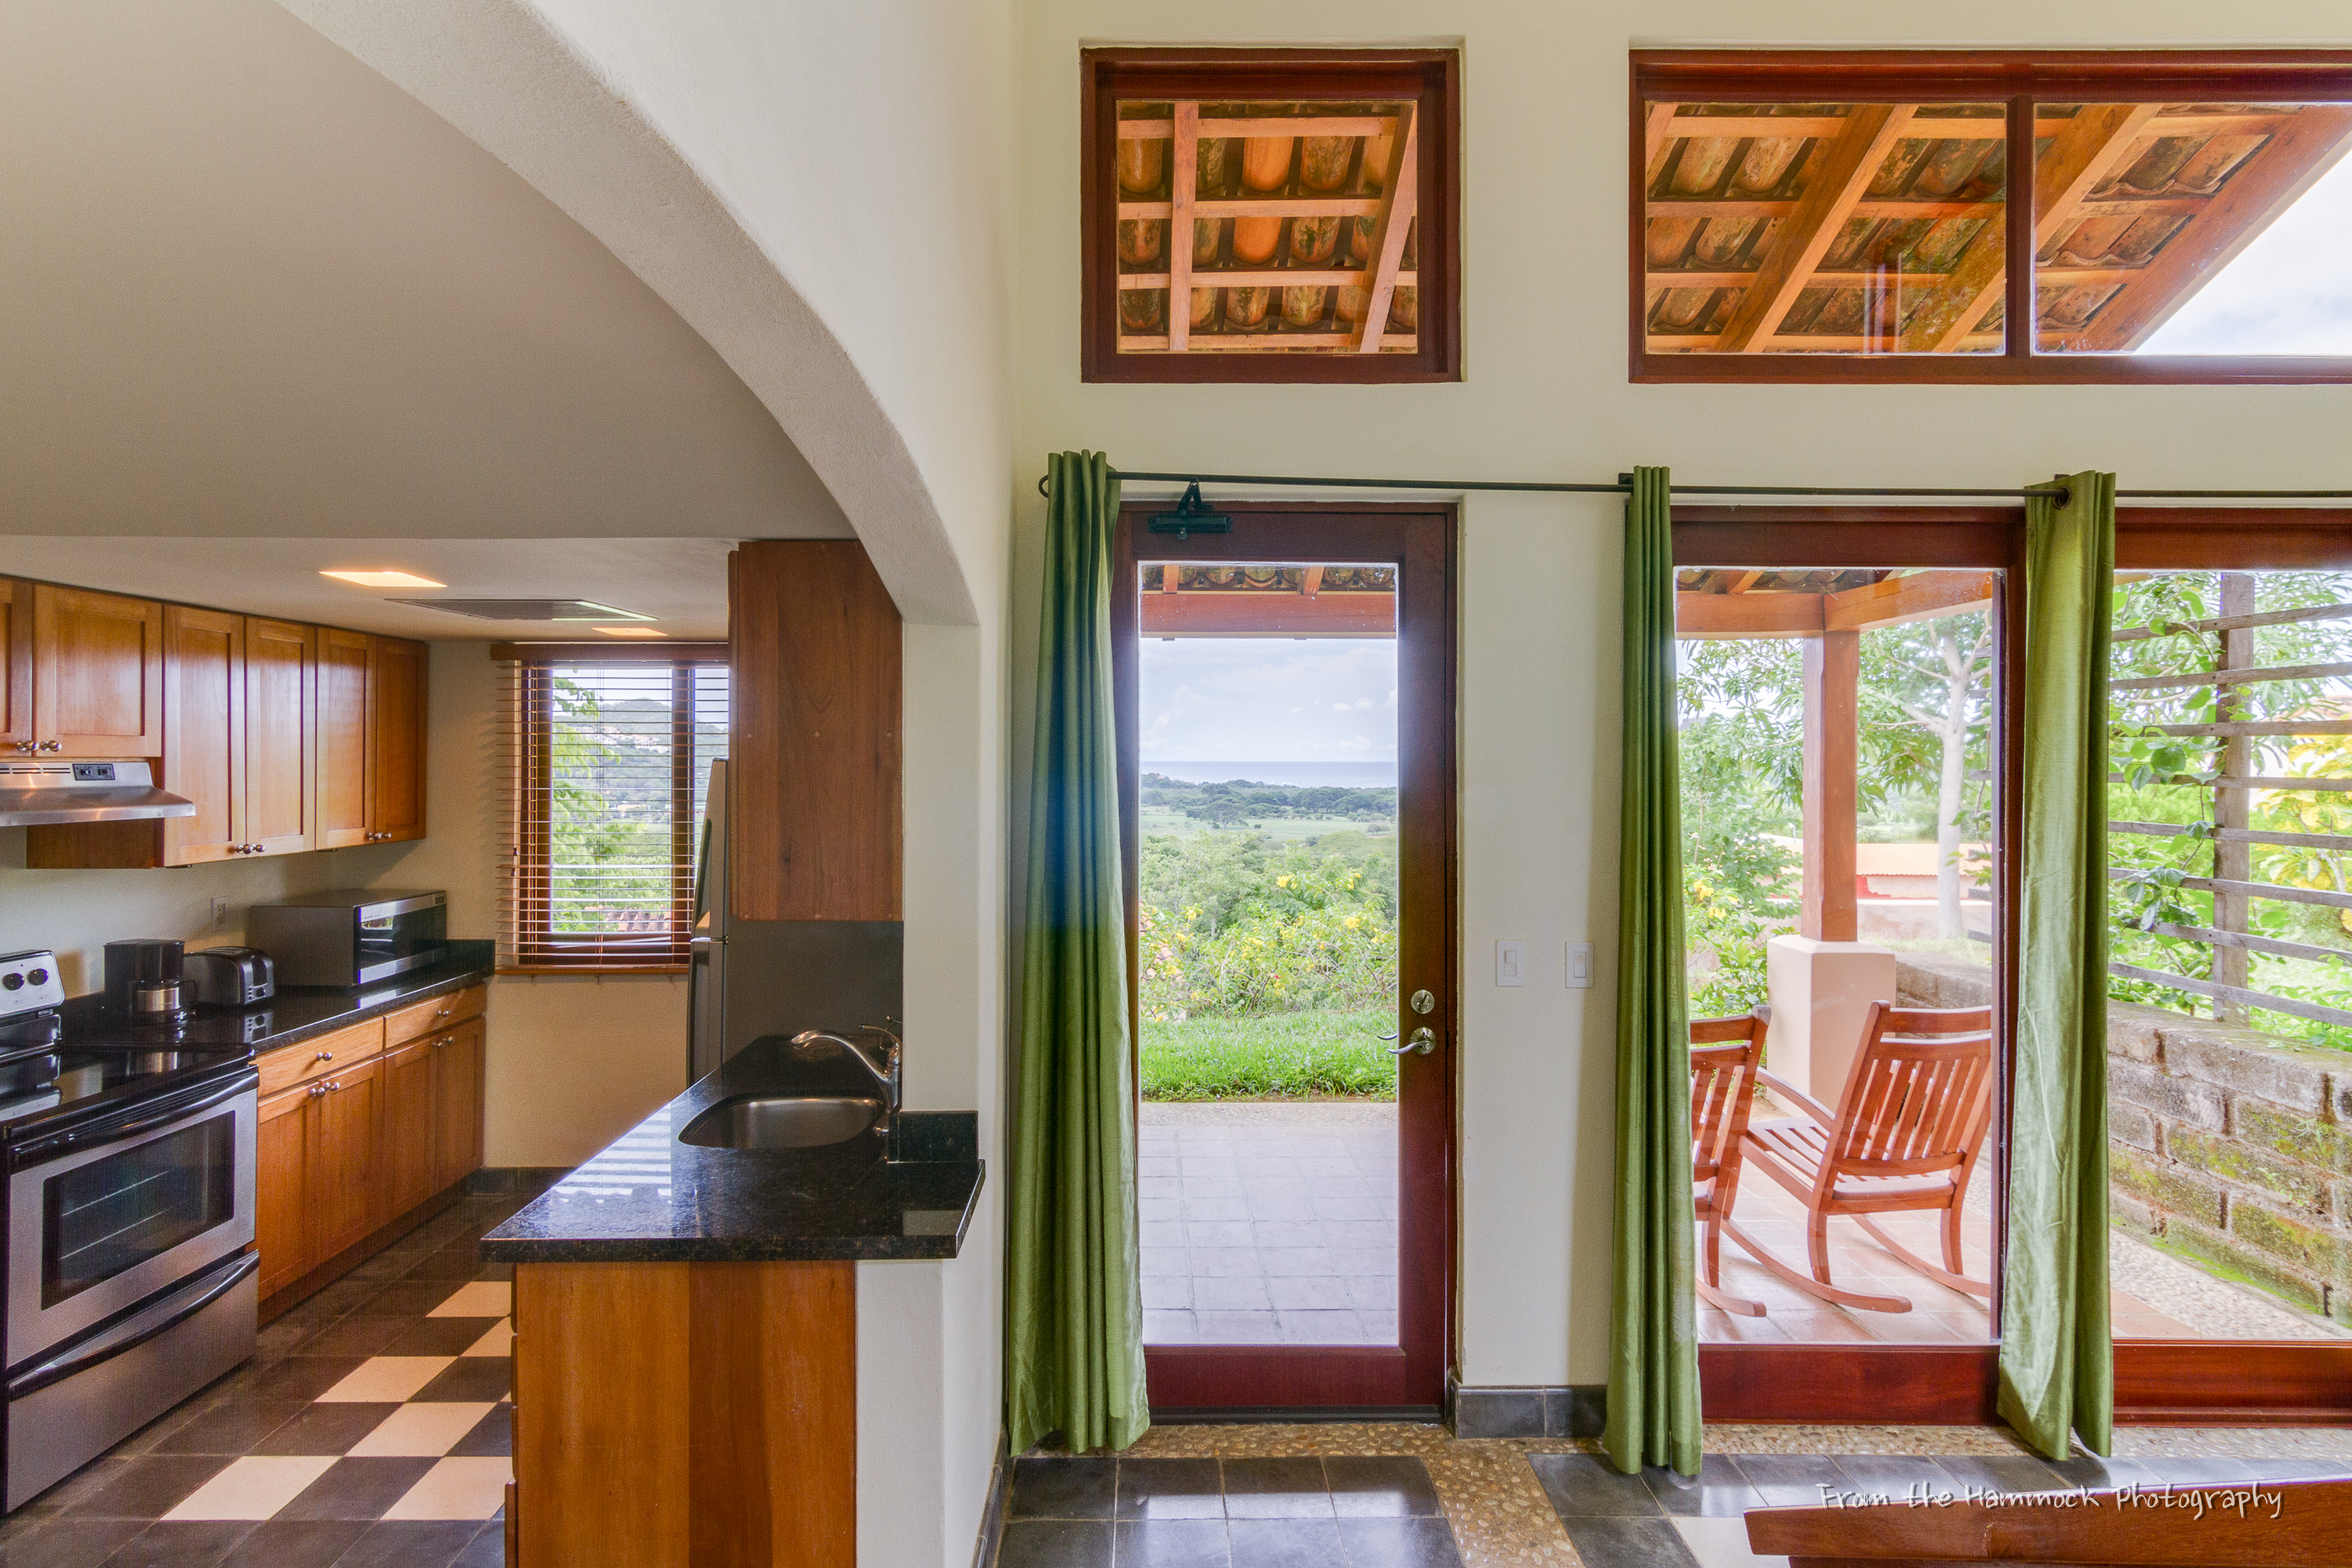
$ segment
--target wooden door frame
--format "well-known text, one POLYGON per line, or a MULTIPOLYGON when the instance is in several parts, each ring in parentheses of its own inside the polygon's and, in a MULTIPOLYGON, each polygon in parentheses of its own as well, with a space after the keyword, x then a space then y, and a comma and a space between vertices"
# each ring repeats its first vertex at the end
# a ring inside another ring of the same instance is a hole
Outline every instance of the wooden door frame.
MULTIPOLYGON (((1399 954, 1399 1033, 1423 1023, 1437 1027, 1443 1044, 1435 1055, 1400 1058, 1402 1072, 1417 1075, 1413 1098, 1399 1100, 1399 1244, 1402 1256, 1436 1261, 1437 1267, 1399 1273, 1399 1333, 1396 1346, 1147 1346, 1147 1381, 1155 1414, 1164 1419, 1195 1410, 1230 1419, 1245 1414, 1310 1410, 1328 1418, 1343 1415, 1435 1417, 1454 1357, 1458 1237, 1454 1185, 1460 1020, 1456 508, 1418 503, 1220 503, 1236 531, 1185 539, 1146 532, 1148 516, 1170 510, 1165 500, 1123 503, 1113 552, 1111 631, 1121 842, 1129 973, 1139 973, 1140 564, 1157 561, 1388 563, 1399 566, 1400 786, 1438 792, 1445 809, 1420 821, 1408 820, 1401 788, 1398 837, 1442 867, 1435 889, 1406 888, 1400 854, 1400 905, 1429 910, 1404 927, 1399 954), (1407 711, 1443 715, 1427 727, 1428 752, 1414 756, 1402 719, 1407 711), (1405 1011, 1402 994, 1425 984, 1442 998, 1427 1018, 1405 1011)), ((1137 986, 1129 987, 1130 1048, 1139 1048, 1137 986)))
MULTIPOLYGON (((2022 703, 2010 672, 2023 661, 2023 514, 2022 508, 1675 506, 1674 559, 1680 565, 2000 567, 2006 574, 1994 604, 2003 659, 1996 673, 1997 766, 2003 785, 1994 862, 2002 900, 1996 913, 1996 1023, 2000 1050, 1993 1173, 1996 1283, 2005 1253, 2009 1100, 2014 1068, 2016 921, 2021 868, 2012 851, 2022 826, 2022 703)), ((1788 1344, 1715 1342, 1698 1347, 1704 1409, 1710 1420, 1744 1422, 1982 1425, 1996 1422, 1998 1345, 1788 1344)), ((2116 1421, 2125 1425, 2352 1425, 2352 1342, 2174 1341, 2126 1340, 2114 1342, 2116 1421)), ((2116 565, 2119 570, 2352 569, 2352 509, 2119 507, 2116 565)), ((1998 1289, 1991 1308, 1997 1335, 2000 1305, 1998 1289)))

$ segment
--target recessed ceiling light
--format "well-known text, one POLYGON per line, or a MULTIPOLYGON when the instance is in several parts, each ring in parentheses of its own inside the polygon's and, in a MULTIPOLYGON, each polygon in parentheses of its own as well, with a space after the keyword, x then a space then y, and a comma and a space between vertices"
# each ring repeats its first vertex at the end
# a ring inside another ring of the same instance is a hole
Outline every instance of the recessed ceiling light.
POLYGON ((628 638, 660 638, 667 637, 665 632, 641 626, 601 626, 592 628, 601 634, 612 637, 628 638))
POLYGON ((320 574, 368 588, 443 588, 446 584, 425 577, 396 570, 324 570, 320 574))

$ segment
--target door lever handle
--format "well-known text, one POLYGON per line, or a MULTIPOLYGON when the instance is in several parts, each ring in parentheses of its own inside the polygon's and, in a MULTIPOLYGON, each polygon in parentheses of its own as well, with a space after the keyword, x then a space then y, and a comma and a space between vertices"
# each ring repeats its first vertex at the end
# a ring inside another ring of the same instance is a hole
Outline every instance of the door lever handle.
POLYGON ((1391 1047, 1390 1054, 1399 1056, 1408 1053, 1424 1055, 1432 1053, 1435 1048, 1436 1041, 1433 1030, 1424 1026, 1414 1029, 1403 1044, 1391 1047))
POLYGON ((1397 1032, 1392 1031, 1386 1034, 1376 1036, 1375 1038, 1382 1042, 1394 1041, 1400 1037, 1397 1032))

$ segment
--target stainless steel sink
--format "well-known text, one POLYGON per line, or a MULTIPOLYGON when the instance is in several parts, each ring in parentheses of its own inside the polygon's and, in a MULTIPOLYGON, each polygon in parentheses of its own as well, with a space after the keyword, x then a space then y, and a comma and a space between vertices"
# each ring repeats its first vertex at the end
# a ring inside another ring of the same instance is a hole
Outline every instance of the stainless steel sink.
POLYGON ((837 1096, 744 1096, 722 1101, 695 1118, 678 1135, 681 1142, 698 1146, 743 1150, 791 1150, 824 1148, 851 1142, 877 1126, 883 1117, 884 1106, 879 1100, 837 1096))

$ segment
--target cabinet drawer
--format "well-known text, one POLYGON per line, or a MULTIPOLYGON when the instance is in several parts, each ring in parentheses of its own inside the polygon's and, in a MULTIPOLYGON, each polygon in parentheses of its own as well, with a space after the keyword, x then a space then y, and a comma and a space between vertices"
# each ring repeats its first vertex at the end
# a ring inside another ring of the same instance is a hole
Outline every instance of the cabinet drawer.
POLYGON ((382 1053, 385 1044, 384 1023, 380 1018, 263 1055, 257 1065, 260 1076, 259 1093, 265 1096, 319 1079, 382 1053))
POLYGON ((487 986, 478 984, 455 993, 426 1000, 385 1015, 386 1041, 394 1047, 428 1033, 480 1016, 486 1009, 487 986))

